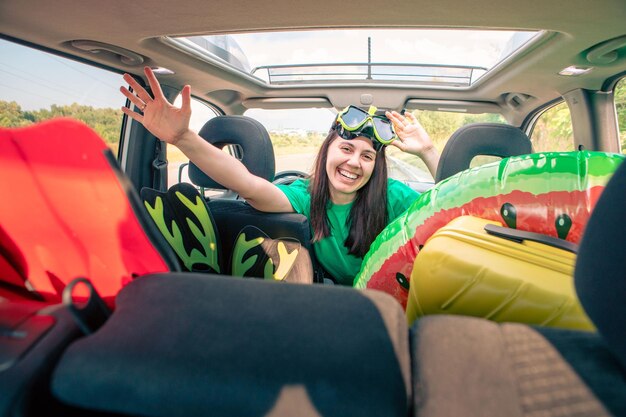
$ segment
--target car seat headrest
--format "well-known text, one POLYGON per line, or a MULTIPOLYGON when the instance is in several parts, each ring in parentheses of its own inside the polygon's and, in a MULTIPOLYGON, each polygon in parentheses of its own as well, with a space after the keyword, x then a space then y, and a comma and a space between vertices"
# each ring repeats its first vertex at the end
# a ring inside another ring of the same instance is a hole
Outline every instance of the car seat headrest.
POLYGON ((496 156, 502 158, 532 153, 531 142, 526 134, 517 127, 499 123, 476 123, 461 127, 452 135, 446 144, 440 158, 435 178, 436 183, 468 168, 474 156, 483 155, 496 156))
POLYGON ((577 294, 585 310, 610 348, 620 361, 622 366, 626 371, 626 225, 623 214, 626 210, 626 164, 622 163, 601 194, 588 222, 580 244, 575 270, 575 283, 577 294))
MULTIPOLYGON (((218 116, 208 121, 200 130, 199 135, 210 143, 219 148, 229 145, 233 145, 238 148, 241 153, 241 161, 250 172, 269 181, 273 180, 275 172, 275 159, 272 144, 268 132, 262 124, 255 120, 245 116, 218 116)), ((206 188, 219 189, 226 189, 224 187, 205 174, 194 164, 190 161, 189 168, 189 178, 195 185, 206 188)))

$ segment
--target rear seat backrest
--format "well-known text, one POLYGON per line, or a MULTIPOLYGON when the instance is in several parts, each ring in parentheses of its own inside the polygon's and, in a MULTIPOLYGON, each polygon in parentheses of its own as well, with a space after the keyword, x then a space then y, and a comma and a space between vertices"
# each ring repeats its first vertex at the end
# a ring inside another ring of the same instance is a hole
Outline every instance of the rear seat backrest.
POLYGON ((60 300, 63 289, 73 279, 80 276, 88 278, 103 297, 110 300, 127 283, 137 276, 152 272, 164 272, 177 269, 175 259, 152 224, 141 216, 143 209, 138 210, 139 200, 131 185, 116 167, 116 161, 102 140, 87 125, 68 119, 58 119, 25 128, 0 130, 0 226, 0 252, 8 261, 0 264, 0 280, 4 277, 7 268, 13 285, 17 283, 15 272, 19 274, 24 287, 39 293, 44 299, 55 302, 60 300))
POLYGON ((117 299, 119 308, 98 331, 76 342, 66 350, 54 372, 51 390, 58 400, 86 411, 95 410, 131 416, 312 416, 407 417, 411 394, 408 331, 402 308, 392 297, 378 291, 360 291, 338 286, 279 285, 259 280, 226 279, 210 274, 157 274, 149 278, 137 280, 122 290, 117 299))

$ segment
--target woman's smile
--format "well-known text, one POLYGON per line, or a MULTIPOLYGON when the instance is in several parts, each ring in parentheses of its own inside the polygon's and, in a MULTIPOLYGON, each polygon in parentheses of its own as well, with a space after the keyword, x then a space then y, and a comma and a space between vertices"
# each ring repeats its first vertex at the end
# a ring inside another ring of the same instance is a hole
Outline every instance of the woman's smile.
POLYGON ((341 176, 342 174, 342 176, 352 180, 355 180, 360 176, 356 174, 340 168, 338 168, 338 171, 341 176))

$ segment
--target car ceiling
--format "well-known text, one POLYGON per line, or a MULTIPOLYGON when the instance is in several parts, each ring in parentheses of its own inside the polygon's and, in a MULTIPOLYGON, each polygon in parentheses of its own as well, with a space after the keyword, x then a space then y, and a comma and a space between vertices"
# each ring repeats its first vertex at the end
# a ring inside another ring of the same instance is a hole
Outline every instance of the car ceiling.
MULTIPOLYGON (((3 0, 0 4, 0 25, 3 35, 122 71, 140 75, 143 65, 168 67, 175 75, 159 76, 162 82, 174 87, 190 84, 195 95, 213 103, 227 113, 242 113, 246 106, 275 107, 258 99, 271 98, 322 98, 338 109, 349 103, 358 103, 362 93, 371 94, 379 108, 402 109, 410 99, 418 108, 456 107, 478 111, 497 105, 512 123, 520 123, 530 111, 574 89, 600 89, 607 78, 626 71, 626 37, 617 43, 616 59, 611 62, 593 65, 595 69, 584 76, 564 77, 556 73, 571 65, 592 66, 585 57, 588 50, 606 41, 626 36, 626 2, 622 0, 579 0, 561 1, 477 0, 470 2, 463 0, 393 0, 385 2, 365 0, 298 2, 292 0, 218 1, 109 0, 97 2, 62 0, 3 0), (327 28, 342 27, 440 27, 547 30, 553 33, 526 53, 510 60, 497 68, 487 81, 466 89, 443 89, 408 86, 391 87, 375 84, 282 87, 265 86, 171 48, 159 40, 162 36, 236 33, 246 31, 327 28), (74 40, 89 40, 117 46, 141 55, 146 60, 142 65, 126 66, 112 54, 94 54, 76 49, 68 43, 74 40), (517 96, 515 105, 509 100, 517 96)), ((291 100, 289 106, 298 105, 291 100)))

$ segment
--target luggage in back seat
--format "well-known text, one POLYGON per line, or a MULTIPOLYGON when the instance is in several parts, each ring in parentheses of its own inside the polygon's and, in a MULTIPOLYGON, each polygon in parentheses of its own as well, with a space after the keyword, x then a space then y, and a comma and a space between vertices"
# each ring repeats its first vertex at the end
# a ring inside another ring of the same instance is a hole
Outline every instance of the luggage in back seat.
POLYGON ((429 316, 416 321, 411 333, 412 338, 411 349, 414 393, 413 416, 428 417, 464 416, 471 417, 494 416, 578 416, 583 417, 626 416, 626 304, 624 298, 626 291, 626 243, 626 223, 622 222, 626 209, 626 165, 623 164, 608 183, 595 208, 584 231, 575 265, 574 278, 577 294, 598 331, 594 332, 534 326, 518 323, 496 323, 479 318, 437 315, 429 316))
POLYGON ((593 326, 583 310, 576 296, 573 281, 573 274, 577 245, 567 241, 548 236, 502 227, 500 223, 469 216, 460 216, 433 234, 416 257, 412 274, 407 307, 407 317, 410 324, 418 317, 430 314, 460 314, 487 318, 499 322, 519 322, 540 325, 585 330, 592 330, 593 326))

